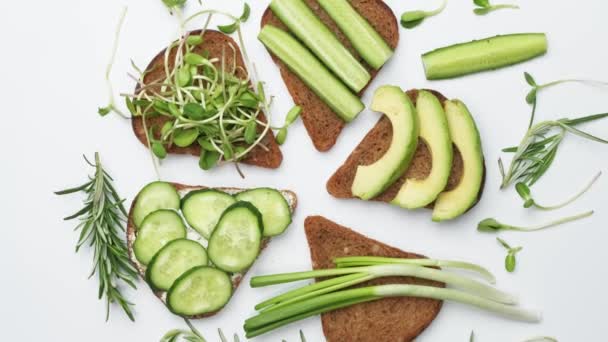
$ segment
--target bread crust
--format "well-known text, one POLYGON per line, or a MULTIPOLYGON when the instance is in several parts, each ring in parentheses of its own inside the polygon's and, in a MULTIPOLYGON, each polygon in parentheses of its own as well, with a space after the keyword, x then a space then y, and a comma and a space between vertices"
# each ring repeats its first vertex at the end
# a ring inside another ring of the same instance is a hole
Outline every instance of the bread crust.
MULTIPOLYGON (((406 341, 411 341, 416 337, 432 322, 439 312, 443 302, 438 300, 408 297, 394 297, 360 304, 326 313, 322 315, 323 332, 328 342, 338 342, 347 341, 351 342, 406 341)), ((311 254, 312 265, 314 269, 330 268, 335 267, 332 258, 347 256, 376 256, 406 258, 421 258, 425 256, 403 251, 367 237, 327 219, 321 216, 310 216, 305 219, 305 230, 311 254)), ((386 277, 361 284, 357 287, 386 284, 413 284, 444 287, 442 283, 410 277, 386 277)))
MULTIPOLYGON (((389 148, 392 137, 392 127, 390 121, 383 115, 350 155, 344 163, 328 180, 326 186, 328 193, 337 198, 355 198, 351 190, 358 165, 369 165, 380 159, 389 148)), ((424 179, 430 174, 432 166, 432 156, 423 140, 419 140, 418 145, 411 164, 399 179, 392 184, 382 193, 371 200, 389 202, 395 198, 407 178, 424 179)), ((453 145, 454 156, 452 166, 452 170, 445 191, 453 189, 459 183, 463 173, 463 164, 462 157, 457 147, 453 145)), ((485 183, 486 168, 484 164, 484 174, 477 201, 471 208, 475 206, 482 196, 485 183)), ((434 90, 424 89, 431 92, 444 104, 447 99, 444 95, 434 90)), ((415 105, 418 89, 413 89, 406 92, 415 105)), ((434 202, 426 207, 433 208, 434 202)))
MULTIPOLYGON (((279 69, 284 82, 296 105, 302 107, 302 119, 305 127, 316 149, 322 152, 329 150, 336 142, 345 124, 330 108, 293 73, 289 70, 285 64, 269 52, 279 69)), ((396 17, 388 5, 381 0, 350 0, 352 5, 372 26, 384 39, 393 50, 397 47, 399 39, 399 29, 396 17)), ((369 67, 353 47, 350 42, 316 0, 304 0, 320 20, 336 35, 338 39, 369 72, 371 76, 370 84, 379 71, 369 67)), ((270 24, 288 32, 287 28, 276 15, 268 7, 262 16, 261 27, 270 24)), ((359 93, 360 97, 366 91, 366 87, 359 93)))
MULTIPOLYGON (((236 76, 243 79, 247 76, 245 72, 246 68, 239 46, 232 38, 218 31, 207 29, 204 34, 204 42, 200 45, 194 48, 194 52, 201 53, 208 50, 210 58, 216 57, 222 59, 222 48, 227 52, 225 55, 226 65, 230 65, 234 62, 243 69, 237 69, 236 76), (232 46, 235 50, 236 61, 233 60, 232 49, 228 46, 232 46)), ((274 169, 278 168, 282 162, 283 156, 275 139, 272 130, 268 130, 262 142, 266 149, 258 145, 241 160, 241 163, 274 169)), ((146 69, 146 73, 143 80, 143 84, 148 84, 157 81, 165 79, 164 62, 165 49, 162 49, 151 61, 146 69)), ((132 128, 135 135, 142 144, 147 147, 147 138, 143 123, 143 117, 132 117, 132 128)), ((167 148, 167 152, 171 154, 184 154, 196 156, 200 156, 201 148, 197 143, 187 147, 180 147, 173 145, 167 148)), ((149 128, 153 126, 159 127, 155 133, 157 134, 156 138, 159 138, 160 128, 168 119, 161 116, 146 119, 146 126, 149 128)), ((176 47, 171 51, 169 67, 173 66, 174 57, 177 51, 176 47)), ((266 122, 266 116, 261 112, 260 120, 266 122)), ((192 34, 200 34, 202 30, 196 30, 189 33, 192 34)), ((139 93, 140 87, 139 83, 135 89, 135 93, 139 93)), ((264 127, 258 126, 258 132, 262 131, 264 127)))
MULTIPOLYGON (((136 236, 136 227, 134 223, 132 215, 134 206, 137 200, 137 196, 133 201, 129 210, 126 231, 128 256, 132 264, 136 269, 141 278, 146 282, 146 267, 137 261, 133 250, 133 246, 136 236)), ((294 213, 297 206, 297 197, 295 193, 289 190, 280 190, 281 194, 285 197, 288 202, 291 212, 294 213)), ((209 187, 188 185, 169 182, 174 186, 178 192, 183 191, 191 191, 205 189, 209 187)), ((229 193, 237 193, 249 189, 230 187, 218 187, 213 189, 229 193)), ((246 274, 248 270, 244 270, 238 277, 232 277, 233 293, 238 287, 242 279, 246 274)), ((154 295, 166 305, 165 291, 157 291, 150 287, 154 295)), ((199 319, 212 316, 218 313, 221 309, 214 312, 201 315, 191 316, 183 316, 189 319, 199 319)), ((263 238, 258 257, 270 242, 271 238, 263 238)))

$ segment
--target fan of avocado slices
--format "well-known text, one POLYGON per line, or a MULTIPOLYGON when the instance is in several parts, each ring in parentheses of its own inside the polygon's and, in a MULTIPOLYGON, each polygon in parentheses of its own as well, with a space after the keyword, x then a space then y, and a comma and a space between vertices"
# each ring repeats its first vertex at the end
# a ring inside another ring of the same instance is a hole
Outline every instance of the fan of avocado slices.
POLYGON ((249 189, 223 188, 214 189, 157 181, 147 185, 139 192, 130 210, 127 231, 127 243, 130 260, 136 267, 140 275, 149 284, 155 295, 161 299, 172 313, 187 318, 200 318, 214 315, 227 304, 242 278, 272 237, 282 234, 291 222, 292 214, 297 204, 297 198, 293 192, 264 188, 249 189))
POLYGON ((388 202, 407 209, 433 208, 432 221, 443 221, 453 219, 463 214, 476 204, 483 188, 485 169, 480 136, 474 120, 466 106, 460 100, 448 100, 433 90, 413 90, 406 92, 395 86, 383 86, 376 89, 370 109, 382 113, 383 117, 330 179, 327 185, 328 192, 338 198, 355 198, 388 202), (386 137, 391 137, 389 142, 386 137))

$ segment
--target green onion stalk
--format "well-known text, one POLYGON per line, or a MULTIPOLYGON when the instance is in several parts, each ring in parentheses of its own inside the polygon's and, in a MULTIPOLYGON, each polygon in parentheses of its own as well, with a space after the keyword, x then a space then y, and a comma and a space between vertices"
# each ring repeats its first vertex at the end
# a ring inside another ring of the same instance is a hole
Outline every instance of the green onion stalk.
POLYGON ((339 268, 253 277, 251 281, 251 287, 259 287, 321 277, 335 277, 298 288, 261 302, 255 308, 260 311, 257 315, 246 320, 244 327, 248 338, 255 337, 293 322, 312 316, 357 304, 389 297, 418 297, 453 301, 474 306, 522 321, 533 322, 540 322, 540 314, 524 310, 514 305, 518 302, 515 297, 471 278, 438 269, 423 267, 444 264, 468 270, 480 271, 486 278, 495 279, 482 267, 466 263, 423 259, 395 259, 387 258, 387 263, 368 266, 343 267, 349 263, 380 262, 378 257, 349 257, 340 259, 341 263, 339 268), (352 286, 378 278, 391 276, 415 277, 440 282, 455 289, 430 286, 399 284, 371 286, 352 289, 352 286), (408 260, 412 263, 400 263, 395 260, 408 260))

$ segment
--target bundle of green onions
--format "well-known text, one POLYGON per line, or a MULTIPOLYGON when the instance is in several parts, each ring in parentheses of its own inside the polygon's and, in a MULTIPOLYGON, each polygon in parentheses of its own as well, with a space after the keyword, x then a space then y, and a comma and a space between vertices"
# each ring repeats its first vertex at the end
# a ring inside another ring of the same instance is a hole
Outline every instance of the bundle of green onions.
POLYGON ((388 297, 419 297, 453 301, 474 306, 518 320, 530 322, 540 322, 540 313, 524 310, 516 306, 517 302, 515 297, 472 278, 430 267, 454 268, 474 272, 486 281, 493 283, 495 278, 490 272, 478 265, 456 261, 425 259, 408 259, 356 256, 337 258, 334 261, 338 268, 252 277, 251 287, 259 287, 321 277, 333 277, 285 293, 258 304, 255 309, 260 311, 257 315, 246 320, 244 327, 248 338, 255 337, 291 323, 316 315, 361 303, 377 300, 388 297), (389 276, 405 276, 436 281, 461 290, 429 286, 400 284, 380 285, 347 289, 352 286, 374 279, 389 276))
MULTIPOLYGON (((262 83, 251 80, 249 73, 245 68, 236 63, 239 58, 236 47, 229 44, 222 49, 221 56, 212 57, 202 46, 207 28, 213 14, 222 14, 236 21, 229 27, 237 31, 242 44, 240 24, 248 18, 248 7, 246 6, 244 15, 239 18, 220 12, 211 10, 203 11, 187 19, 184 24, 200 14, 208 14, 204 28, 194 33, 185 34, 166 48, 163 56, 164 64, 162 78, 143 83, 144 78, 151 70, 141 71, 138 80, 138 88, 135 94, 125 94, 127 106, 133 116, 142 117, 148 140, 149 148, 158 159, 166 158, 168 148, 174 145, 183 148, 198 144, 201 148, 199 167, 205 170, 212 168, 219 162, 238 162, 257 146, 264 148, 263 140, 270 128, 269 120, 263 119, 263 112, 269 113, 269 103, 265 97, 262 83), (162 117, 158 125, 150 125, 149 118, 162 117), (256 83, 255 88, 250 84, 256 83)), ((245 65, 250 65, 244 49, 245 65)))

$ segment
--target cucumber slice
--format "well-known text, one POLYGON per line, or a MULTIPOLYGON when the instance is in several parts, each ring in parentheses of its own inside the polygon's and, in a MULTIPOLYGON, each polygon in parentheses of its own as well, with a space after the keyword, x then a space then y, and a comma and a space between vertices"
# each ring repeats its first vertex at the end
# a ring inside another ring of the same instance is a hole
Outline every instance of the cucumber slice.
POLYGON ((262 214, 263 226, 264 226, 263 235, 268 237, 278 235, 284 232, 292 221, 291 212, 288 203, 280 192, 274 189, 266 188, 259 188, 241 192, 236 195, 236 200, 249 202, 255 206, 262 214))
POLYGON ((249 267, 256 259, 260 251, 263 229, 263 223, 261 214, 253 205, 247 202, 237 202, 228 208, 222 215, 210 238, 208 248, 209 259, 219 268, 225 271, 234 273, 243 271, 249 267))
POLYGON ((157 181, 150 183, 143 188, 136 197, 136 201, 133 210, 133 221, 136 227, 140 227, 146 216, 152 212, 161 209, 173 209, 178 210, 180 205, 180 197, 174 186, 169 183, 157 181))
POLYGON ((194 191, 187 194, 182 201, 182 212, 189 225, 207 239, 209 239, 222 214, 228 207, 237 201, 234 197, 226 193, 217 190, 209 189, 194 191))
POLYGON ((544 54, 547 50, 547 39, 544 33, 523 33, 499 36, 448 46, 423 54, 422 59, 424 66, 427 80, 450 78, 486 70, 490 70, 522 62, 544 54))
POLYGON ((228 274, 220 270, 206 266, 200 266, 190 270, 178 278, 171 287, 167 295, 167 303, 169 310, 178 315, 185 316, 192 316, 204 314, 217 311, 223 307, 229 300, 232 294, 232 282, 228 274))
POLYGON ((259 34, 258 39, 278 58, 282 61, 325 103, 341 118, 346 122, 352 121, 364 108, 362 101, 354 94, 319 61, 312 53, 290 34, 278 28, 271 25, 265 25, 259 34))
POLYGON ((176 239, 185 238, 187 234, 185 225, 180 217, 174 210, 162 209, 151 213, 146 216, 136 234, 136 238, 134 242, 133 249, 135 256, 142 264, 147 265, 159 250, 168 243, 176 239))
POLYGON ((303 0, 273 0, 270 5, 272 11, 289 29, 292 33, 310 49, 324 64, 329 69, 351 89, 356 92, 360 92, 368 83, 371 77, 368 72, 342 44, 337 38, 313 12, 303 0))
POLYGON ((208 262, 208 257, 205 248, 199 243, 195 241, 186 239, 177 239, 168 243, 160 250, 156 254, 150 262, 146 271, 146 279, 154 289, 159 290, 166 291, 172 286, 176 279, 189 270, 198 266, 206 266, 208 262))

